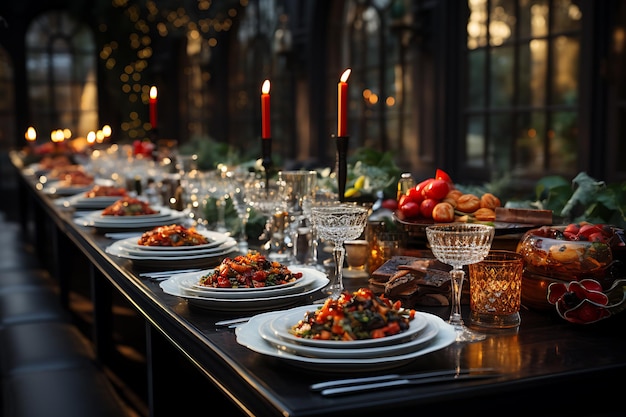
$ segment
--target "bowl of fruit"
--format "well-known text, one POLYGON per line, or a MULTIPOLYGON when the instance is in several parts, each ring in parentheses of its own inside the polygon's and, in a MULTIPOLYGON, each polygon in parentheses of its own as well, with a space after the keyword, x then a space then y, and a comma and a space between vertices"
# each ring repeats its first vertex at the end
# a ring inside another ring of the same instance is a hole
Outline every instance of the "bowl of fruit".
POLYGON ((491 193, 485 193, 478 195, 463 192, 457 188, 448 174, 441 169, 437 169, 434 177, 426 179, 411 187, 403 194, 398 197, 397 208, 394 213, 394 221, 411 237, 425 237, 425 227, 434 223, 467 222, 495 222, 495 209, 501 206, 501 200, 491 193))
POLYGON ((602 225, 587 223, 573 223, 566 226, 545 226, 527 231, 518 243, 517 250, 524 257, 525 265, 525 270, 535 274, 566 281, 580 280, 586 278, 605 279, 609 271, 620 254, 620 248, 624 248, 623 231, 608 225, 602 225))
POLYGON ((545 226, 530 230, 523 235, 517 246, 517 252, 523 256, 525 265, 522 288, 522 303, 527 307, 541 310, 554 309, 566 320, 577 323, 591 323, 607 317, 622 310, 626 300, 626 293, 624 287, 626 272, 624 268, 624 231, 609 225, 583 223, 571 223, 566 226, 545 226))

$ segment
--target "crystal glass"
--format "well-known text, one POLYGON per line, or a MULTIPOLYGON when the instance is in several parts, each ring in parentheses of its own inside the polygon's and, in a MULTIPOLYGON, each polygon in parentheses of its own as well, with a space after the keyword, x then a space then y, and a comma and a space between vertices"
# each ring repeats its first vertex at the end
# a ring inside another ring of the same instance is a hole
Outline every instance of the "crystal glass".
POLYGON ((251 198, 249 190, 253 187, 255 178, 254 173, 235 171, 230 171, 228 176, 230 179, 233 185, 230 189, 230 196, 233 206, 237 213, 241 228, 239 232, 238 242, 239 250, 243 253, 247 253, 248 249, 248 238, 246 229, 250 215, 251 207, 251 198))
POLYGON ((312 246, 312 238, 309 209, 314 201, 317 182, 317 172, 313 170, 291 170, 289 171, 279 171, 279 180, 284 181, 287 200, 287 210, 289 214, 290 233, 290 239, 293 246, 293 256, 291 260, 292 264, 307 264, 307 256, 312 246))
POLYGON ((441 262, 452 266, 450 273, 452 298, 451 303, 451 312, 449 321, 455 328, 457 333, 456 342, 483 340, 487 336, 471 330, 464 325, 461 315, 461 292, 465 274, 463 266, 479 262, 485 258, 490 250, 494 234, 494 228, 488 225, 467 223, 457 223, 453 224, 439 224, 426 227, 427 238, 434 256, 441 262))
POLYGON ((343 245, 346 240, 353 240, 359 238, 363 232, 367 223, 369 211, 364 207, 353 204, 348 204, 342 203, 334 205, 315 206, 311 208, 312 221, 319 237, 334 244, 333 253, 335 268, 335 274, 329 286, 329 290, 331 298, 338 298, 342 293, 344 289, 343 282, 343 266, 345 254, 345 250, 343 245))
POLYGON ((258 179, 254 183, 249 186, 246 191, 248 195, 250 206, 260 213, 264 215, 267 219, 264 233, 258 238, 265 243, 261 243, 261 248, 262 252, 271 259, 280 262, 288 262, 292 255, 292 251, 285 242, 285 231, 288 226, 287 217, 287 202, 284 184, 280 181, 271 181, 268 189, 264 180, 258 179))
POLYGON ((228 230, 226 223, 225 211, 226 207, 226 200, 230 197, 232 192, 235 188, 235 183, 228 175, 228 170, 224 167, 218 167, 218 169, 208 172, 206 176, 206 183, 207 197, 215 199, 217 214, 215 229, 218 232, 227 234, 228 230))

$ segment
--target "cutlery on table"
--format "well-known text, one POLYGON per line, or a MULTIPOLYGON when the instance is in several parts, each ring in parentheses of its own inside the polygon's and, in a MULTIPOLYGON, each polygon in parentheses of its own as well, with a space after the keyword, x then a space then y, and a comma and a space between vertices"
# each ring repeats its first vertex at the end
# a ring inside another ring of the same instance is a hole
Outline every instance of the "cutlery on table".
POLYGON ((226 326, 230 328, 235 327, 238 325, 243 324, 247 322, 252 318, 250 317, 240 317, 238 318, 230 319, 219 321, 214 324, 217 326, 226 326))
POLYGON ((157 279, 162 279, 160 278, 166 279, 174 275, 186 273, 197 272, 201 271, 201 269, 195 268, 190 269, 172 270, 168 271, 150 272, 140 273, 139 276, 144 278, 157 279))
POLYGON ((342 379, 313 384, 309 387, 312 391, 317 392, 324 396, 335 396, 354 393, 358 393, 401 386, 412 385, 417 385, 468 380, 473 380, 491 378, 497 377, 502 375, 489 368, 476 368, 474 369, 452 370, 445 370, 403 375, 399 374, 393 374, 369 377, 342 379))
POLYGON ((105 237, 112 239, 119 240, 125 239, 133 237, 138 237, 138 238, 143 234, 140 232, 111 232, 109 233, 105 233, 105 237))

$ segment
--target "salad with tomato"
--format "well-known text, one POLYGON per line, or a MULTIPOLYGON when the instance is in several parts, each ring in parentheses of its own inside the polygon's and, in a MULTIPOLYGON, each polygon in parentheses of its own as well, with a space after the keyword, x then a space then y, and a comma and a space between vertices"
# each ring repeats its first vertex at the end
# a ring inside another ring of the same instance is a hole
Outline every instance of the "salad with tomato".
POLYGON ((200 278, 199 285, 216 288, 257 288, 283 285, 302 278, 303 274, 300 272, 293 272, 286 266, 276 261, 272 261, 257 252, 250 252, 245 255, 239 255, 233 258, 225 258, 216 269, 200 278))
POLYGON ((307 312, 302 319, 289 330, 294 336, 311 339, 324 340, 348 341, 380 338, 397 334, 409 330, 409 324, 415 317, 415 310, 402 308, 399 301, 393 302, 383 296, 377 296, 370 290, 366 288, 361 288, 352 293, 345 292, 337 299, 330 298, 316 311, 307 312))

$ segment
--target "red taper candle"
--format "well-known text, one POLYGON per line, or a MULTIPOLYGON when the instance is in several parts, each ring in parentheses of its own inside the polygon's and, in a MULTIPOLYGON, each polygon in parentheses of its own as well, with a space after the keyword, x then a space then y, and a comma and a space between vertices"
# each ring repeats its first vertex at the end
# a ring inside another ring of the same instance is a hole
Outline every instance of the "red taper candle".
POLYGON ((270 84, 269 80, 265 80, 262 86, 261 102, 262 124, 262 138, 266 139, 271 137, 270 120, 270 84))
POLYGON ((156 129, 157 127, 157 88, 153 85, 150 90, 149 106, 150 114, 150 123, 152 127, 152 129, 156 129))
POLYGON ((338 121, 337 136, 342 137, 347 136, 347 110, 348 90, 348 86, 347 81, 351 73, 351 69, 346 69, 342 75, 338 84, 338 121))

